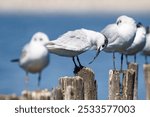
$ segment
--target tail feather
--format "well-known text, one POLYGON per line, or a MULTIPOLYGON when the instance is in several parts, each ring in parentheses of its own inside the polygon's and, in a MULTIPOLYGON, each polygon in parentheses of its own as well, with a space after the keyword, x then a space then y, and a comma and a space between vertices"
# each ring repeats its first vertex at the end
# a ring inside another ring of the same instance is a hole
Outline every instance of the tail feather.
POLYGON ((19 59, 12 59, 11 62, 19 62, 19 59))

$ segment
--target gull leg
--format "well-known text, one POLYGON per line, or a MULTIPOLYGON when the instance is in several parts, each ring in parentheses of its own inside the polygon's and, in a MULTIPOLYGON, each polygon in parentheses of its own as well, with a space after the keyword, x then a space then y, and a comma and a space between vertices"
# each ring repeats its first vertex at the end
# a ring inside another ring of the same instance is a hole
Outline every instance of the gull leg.
POLYGON ((25 90, 28 90, 29 85, 28 87, 29 84, 29 81, 28 72, 26 72, 26 75, 24 79, 25 83, 25 90))
POLYGON ((73 62, 75 66, 74 71, 73 71, 75 75, 76 73, 77 75, 78 71, 80 71, 80 67, 78 66, 77 65, 75 61, 75 59, 76 58, 72 57, 73 62))
POLYGON ((115 61, 115 52, 113 52, 113 64, 114 70, 116 70, 115 61))
POLYGON ((145 54, 145 64, 148 64, 147 56, 145 54))
POLYGON ((136 63, 136 53, 134 56, 134 63, 136 63))
POLYGON ((38 89, 40 86, 41 76, 41 72, 39 72, 38 81, 38 89))
POLYGON ((120 70, 122 73, 123 61, 123 54, 121 54, 121 66, 120 70))
POLYGON ((126 53, 125 58, 126 56, 126 61, 127 67, 129 63, 128 59, 128 55, 126 53))
POLYGON ((82 69, 84 66, 81 65, 80 61, 78 56, 77 55, 77 60, 79 64, 79 67, 82 69))

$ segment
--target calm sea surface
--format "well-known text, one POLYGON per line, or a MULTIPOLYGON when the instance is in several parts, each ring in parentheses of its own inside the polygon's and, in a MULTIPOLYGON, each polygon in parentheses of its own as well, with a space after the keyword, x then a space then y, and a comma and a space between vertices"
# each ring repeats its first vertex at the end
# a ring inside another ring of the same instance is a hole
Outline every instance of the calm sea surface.
MULTIPOLYGON (((38 15, 31 15, 11 14, 7 15, 3 14, 0 14, 0 94, 9 94, 16 93, 18 96, 25 87, 24 83, 25 73, 16 63, 11 63, 10 60, 19 57, 21 50, 24 45, 29 42, 33 34, 39 31, 44 32, 48 35, 51 40, 55 39, 67 31, 81 28, 85 28, 97 31, 99 31, 104 28, 107 24, 115 22, 116 18, 121 14, 115 15, 105 15, 101 14, 87 15, 65 15, 61 14, 57 15, 56 14, 38 15)), ((112 61, 112 53, 107 53, 101 52, 101 53, 94 63, 90 65, 88 64, 91 60, 95 54, 95 51, 91 51, 80 55, 80 59, 83 65, 91 68, 95 73, 95 77, 98 82, 98 99, 108 99, 108 77, 109 69, 113 68, 112 61)), ((54 55, 50 55, 50 65, 43 71, 42 76, 41 84, 40 88, 42 89, 46 88, 50 89, 57 86, 59 77, 66 76, 66 75, 73 76, 73 71, 74 65, 71 58, 67 58, 54 55)), ((145 99, 145 85, 143 75, 143 69, 144 57, 138 54, 137 59, 139 66, 139 80, 138 85, 139 99, 145 99)), ((150 24, 150 15, 135 15, 130 14, 130 16, 141 22, 146 26, 150 24)), ((30 74, 29 89, 33 90, 37 89, 37 80, 38 74, 30 74)), ((120 55, 116 53, 116 58, 117 68, 120 69, 120 55)), ((127 67, 124 61, 124 69, 127 67)), ((130 60, 133 61, 133 57, 130 57, 130 60)))

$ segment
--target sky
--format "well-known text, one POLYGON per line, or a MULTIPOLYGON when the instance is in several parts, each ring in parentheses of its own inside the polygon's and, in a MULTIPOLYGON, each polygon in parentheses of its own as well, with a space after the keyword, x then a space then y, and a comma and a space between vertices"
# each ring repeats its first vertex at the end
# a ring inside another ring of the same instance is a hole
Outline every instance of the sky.
POLYGON ((150 11, 150 0, 0 0, 0 11, 3 12, 70 12, 68 13, 75 12, 80 13, 84 12, 84 13, 104 11, 107 12, 125 12, 123 11, 135 12, 139 13, 140 12, 145 12, 150 11))

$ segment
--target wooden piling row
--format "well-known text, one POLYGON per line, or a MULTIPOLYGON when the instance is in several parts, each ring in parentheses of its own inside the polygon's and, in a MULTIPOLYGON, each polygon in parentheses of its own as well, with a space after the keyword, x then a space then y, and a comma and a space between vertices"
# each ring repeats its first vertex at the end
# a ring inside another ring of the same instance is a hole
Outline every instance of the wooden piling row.
POLYGON ((118 70, 110 70, 109 73, 109 85, 108 90, 109 88, 109 94, 108 99, 111 100, 130 100, 137 99, 137 86, 138 80, 137 82, 138 76, 138 65, 133 63, 130 63, 127 70, 122 71, 118 70))
MULTIPOLYGON (((13 99, 18 100, 16 99, 31 100, 96 100, 97 98, 97 83, 95 79, 95 76, 92 70, 88 68, 83 68, 83 69, 79 71, 76 75, 71 77, 69 76, 61 77, 59 80, 59 85, 51 90, 45 89, 46 90, 28 91, 23 91, 21 96, 11 95, 0 95, 0 99, 13 99)), ((108 93, 108 99, 111 100, 129 100, 138 99, 138 73, 138 65, 135 63, 130 63, 127 70, 120 71, 118 70, 110 70, 109 72, 108 93)), ((147 99, 150 99, 150 65, 144 65, 144 70, 145 78, 146 88, 147 96, 146 94, 147 99)))

